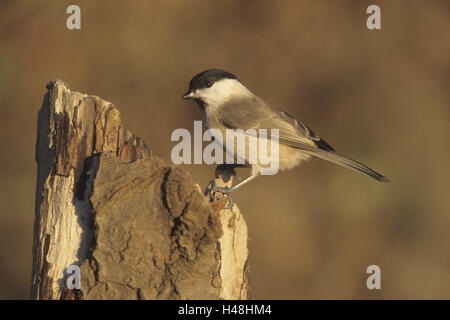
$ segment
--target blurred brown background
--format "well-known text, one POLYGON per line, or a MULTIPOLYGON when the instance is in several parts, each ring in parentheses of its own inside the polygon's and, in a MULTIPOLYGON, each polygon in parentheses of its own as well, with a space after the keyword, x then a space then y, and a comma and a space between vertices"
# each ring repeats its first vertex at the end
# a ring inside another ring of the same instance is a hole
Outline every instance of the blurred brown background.
MULTIPOLYGON (((364 176, 319 160, 312 161, 292 171, 259 178, 233 195, 246 217, 250 234, 251 283, 253 298, 273 299, 334 298, 450 298, 450 169, 449 139, 450 135, 450 1, 224 1, 49 1, 1 0, 0 6, 0 137, 3 150, 0 160, 0 299, 28 298, 31 267, 31 253, 34 212, 36 165, 34 159, 37 112, 42 103, 46 82, 61 77, 73 90, 97 95, 114 103, 120 110, 125 125, 147 141, 157 156, 169 161, 171 148, 170 134, 176 128, 193 129, 193 121, 201 119, 198 106, 180 99, 191 77, 206 68, 219 67, 236 74, 253 92, 304 121, 341 153, 369 165, 392 179, 390 184, 382 184, 364 176), (69 4, 79 4, 82 12, 82 31, 70 31, 65 28, 66 9, 69 4), (366 7, 371 4, 381 5, 382 30, 372 32, 366 28, 366 7), (372 264, 380 265, 382 274, 382 289, 374 292, 366 288, 366 267, 372 264)), ((205 186, 213 174, 214 166, 185 165, 196 181, 205 186)))

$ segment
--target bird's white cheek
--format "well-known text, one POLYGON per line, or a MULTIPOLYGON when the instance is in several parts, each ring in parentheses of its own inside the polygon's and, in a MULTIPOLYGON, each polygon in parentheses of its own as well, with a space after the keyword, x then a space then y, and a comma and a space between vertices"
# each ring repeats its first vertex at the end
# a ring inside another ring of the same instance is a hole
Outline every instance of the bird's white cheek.
POLYGON ((252 96, 252 93, 247 89, 239 82, 235 80, 231 79, 225 79, 217 82, 210 88, 197 89, 197 93, 204 102, 209 105, 220 105, 232 99, 245 98, 252 96))
POLYGON ((197 91, 199 92, 197 93, 198 97, 202 99, 206 104, 211 105, 215 105, 219 104, 224 100, 221 94, 215 90, 212 90, 212 88, 208 90, 202 89, 197 91))

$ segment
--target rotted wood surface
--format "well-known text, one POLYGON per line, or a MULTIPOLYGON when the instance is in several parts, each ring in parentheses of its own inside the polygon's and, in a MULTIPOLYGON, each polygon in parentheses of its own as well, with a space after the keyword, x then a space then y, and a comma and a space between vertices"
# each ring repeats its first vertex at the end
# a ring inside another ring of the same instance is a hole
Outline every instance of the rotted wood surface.
MULTIPOLYGON (((43 106, 39 112, 36 151, 36 160, 38 164, 31 292, 32 299, 244 299, 248 298, 247 228, 244 220, 236 205, 231 209, 223 209, 227 199, 219 201, 212 195, 205 196, 186 171, 151 155, 151 150, 143 140, 123 127, 118 109, 99 97, 73 92, 59 79, 48 84, 43 106), (79 265, 81 273, 81 289, 69 289, 66 284, 67 268, 72 265, 79 265)), ((219 171, 213 183, 227 185, 232 179, 223 179, 219 171)))

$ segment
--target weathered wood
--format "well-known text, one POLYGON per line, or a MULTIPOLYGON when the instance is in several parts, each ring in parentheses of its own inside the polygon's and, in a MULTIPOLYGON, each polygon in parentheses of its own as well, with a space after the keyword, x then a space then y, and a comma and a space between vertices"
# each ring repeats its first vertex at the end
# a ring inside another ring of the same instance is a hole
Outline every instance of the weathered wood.
MULTIPOLYGON (((97 97, 73 92, 61 80, 50 82, 38 119, 36 158, 38 165, 31 297, 37 299, 247 299, 247 228, 237 206, 232 209, 221 209, 224 204, 202 194, 187 172, 154 157, 145 142, 122 126, 119 111, 112 104, 97 97), (81 267, 81 289, 68 289, 66 285, 66 269, 73 264, 81 267)), ((215 183, 222 183, 218 176, 215 183)))
MULTIPOLYGON (((247 241, 248 243, 248 232, 246 223, 243 216, 235 203, 230 209, 227 199, 223 199, 224 205, 219 212, 219 218, 222 228, 223 233, 219 240, 221 251, 221 263, 220 276, 223 282, 219 292, 221 299, 246 299, 249 297, 248 286, 248 276, 249 270, 247 241)), ((223 165, 216 168, 216 178, 211 182, 206 191, 212 201, 217 201, 216 195, 211 195, 211 189, 213 185, 220 187, 231 187, 236 174, 233 167, 223 165)))

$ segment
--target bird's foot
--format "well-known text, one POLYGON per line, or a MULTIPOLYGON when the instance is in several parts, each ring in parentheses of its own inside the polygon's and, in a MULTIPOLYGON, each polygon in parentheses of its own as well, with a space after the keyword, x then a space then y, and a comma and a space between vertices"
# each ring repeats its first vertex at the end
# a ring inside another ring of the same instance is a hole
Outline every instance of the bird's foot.
POLYGON ((231 188, 227 187, 219 187, 214 185, 211 190, 212 193, 219 192, 223 194, 226 194, 229 200, 228 206, 225 206, 224 209, 232 209, 234 202, 231 196, 231 194, 234 190, 234 188, 232 186, 231 188))

